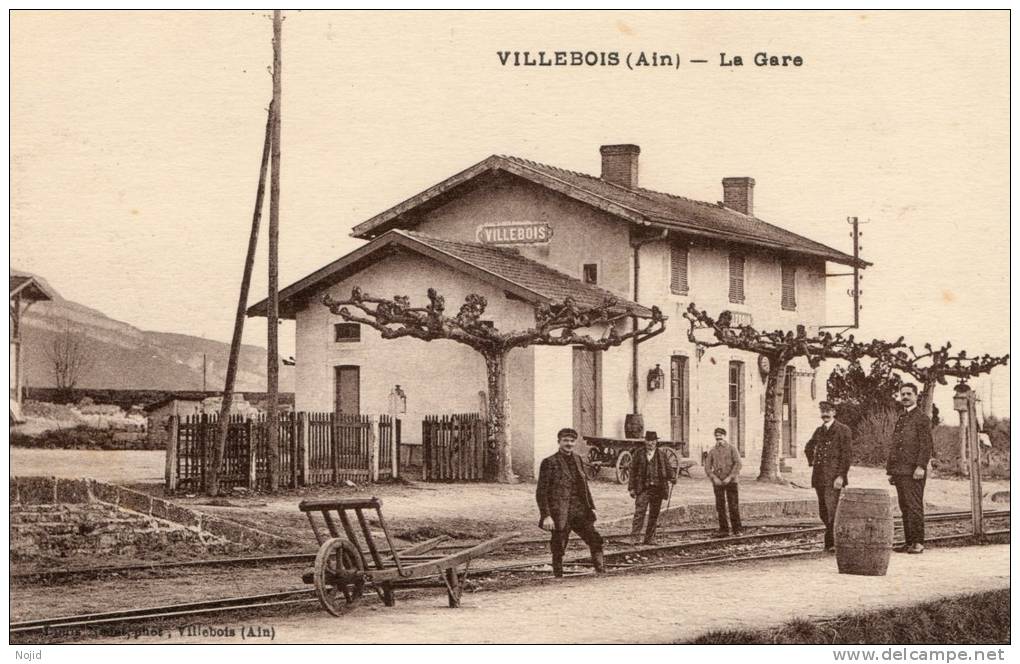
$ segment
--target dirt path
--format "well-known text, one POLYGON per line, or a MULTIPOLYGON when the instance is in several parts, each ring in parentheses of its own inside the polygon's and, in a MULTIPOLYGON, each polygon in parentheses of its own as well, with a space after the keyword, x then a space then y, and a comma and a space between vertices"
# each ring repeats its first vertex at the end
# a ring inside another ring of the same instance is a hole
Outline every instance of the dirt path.
MULTIPOLYGON (((325 615, 259 619, 252 627, 273 628, 275 642, 294 643, 660 643, 689 639, 710 630, 764 628, 796 618, 820 618, 841 613, 917 603, 944 596, 1009 587, 1009 545, 928 550, 923 556, 894 555, 887 577, 839 576, 832 556, 761 564, 721 567, 709 570, 662 572, 649 575, 570 579, 557 583, 500 592, 465 595, 461 610, 445 609, 445 595, 439 592, 427 597, 401 601, 392 609, 373 601, 340 620, 325 615)), ((161 639, 142 639, 138 642, 242 642, 240 635, 219 638, 182 636, 175 631, 161 639)), ((211 627, 229 626, 229 622, 205 621, 211 627)))

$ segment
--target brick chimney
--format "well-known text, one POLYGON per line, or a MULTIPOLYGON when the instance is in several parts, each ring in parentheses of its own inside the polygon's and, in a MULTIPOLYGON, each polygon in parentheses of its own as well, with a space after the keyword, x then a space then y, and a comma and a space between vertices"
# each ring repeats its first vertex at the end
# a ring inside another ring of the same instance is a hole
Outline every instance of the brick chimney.
POLYGON ((729 208, 753 217, 753 189, 756 181, 750 177, 725 177, 722 181, 724 195, 723 198, 723 204, 729 208))
POLYGON ((640 153, 639 146, 631 144, 619 144, 615 145, 604 145, 600 147, 602 159, 601 179, 628 188, 636 188, 638 184, 638 157, 640 153))

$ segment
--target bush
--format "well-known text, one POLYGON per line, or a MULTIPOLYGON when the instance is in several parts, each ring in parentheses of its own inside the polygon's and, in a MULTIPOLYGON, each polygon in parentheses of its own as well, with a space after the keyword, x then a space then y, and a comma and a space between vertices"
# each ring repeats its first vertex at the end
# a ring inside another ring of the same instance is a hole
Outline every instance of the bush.
POLYGON ((885 465, 888 452, 888 442, 891 438, 894 430, 898 414, 892 410, 883 410, 865 412, 857 422, 856 430, 852 448, 852 461, 853 465, 880 467, 885 465))
POLYGON ((127 440, 117 440, 114 432, 108 429, 99 429, 85 425, 80 425, 70 428, 48 430, 34 436, 13 432, 10 438, 11 447, 43 449, 83 449, 106 450, 133 450, 164 449, 164 443, 150 444, 147 439, 127 440))
POLYGON ((810 621, 799 619, 768 630, 715 631, 694 639, 691 644, 826 644, 1001 644, 1010 643, 1011 621, 1009 589, 941 599, 915 606, 843 615, 827 620, 810 621))

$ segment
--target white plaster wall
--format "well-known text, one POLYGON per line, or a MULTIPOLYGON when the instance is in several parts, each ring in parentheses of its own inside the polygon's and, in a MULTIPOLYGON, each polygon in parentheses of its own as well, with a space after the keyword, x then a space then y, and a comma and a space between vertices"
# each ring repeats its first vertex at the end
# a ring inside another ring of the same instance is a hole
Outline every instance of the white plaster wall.
MULTIPOLYGON (((670 255, 668 242, 657 242, 642 246, 640 262, 640 299, 642 304, 659 306, 669 318, 666 332, 640 346, 638 367, 639 385, 639 409, 644 417, 646 429, 656 430, 662 438, 670 436, 669 388, 670 356, 676 354, 688 357, 691 419, 690 424, 691 458, 700 461, 702 451, 714 444, 712 432, 717 425, 729 429, 728 404, 728 367, 731 360, 744 362, 745 408, 745 442, 744 475, 755 476, 760 463, 763 422, 763 383, 757 370, 757 355, 726 348, 709 348, 700 360, 687 337, 688 324, 682 315, 690 301, 716 317, 722 310, 749 312, 758 329, 794 329, 797 324, 806 324, 809 333, 815 333, 824 320, 825 304, 824 261, 809 261, 797 264, 797 311, 786 311, 781 308, 780 263, 777 257, 758 253, 745 253, 745 304, 735 304, 728 301, 728 249, 726 245, 696 242, 690 245, 688 270, 689 292, 685 296, 670 292, 670 255), (646 375, 657 363, 667 377, 666 387, 659 391, 647 392, 646 375)), ((820 373, 817 378, 816 400, 810 397, 810 378, 798 376, 797 395, 796 456, 788 463, 803 464, 803 445, 817 424, 817 401, 824 398, 824 376, 820 373)), ((615 394, 604 397, 625 405, 629 413, 629 383, 628 379, 615 394)), ((792 364, 800 371, 811 371, 805 360, 801 357, 792 364)))
POLYGON ((541 222, 551 224, 554 238, 547 245, 519 245, 515 247, 521 254, 554 267, 577 278, 581 277, 583 263, 599 263, 599 285, 623 297, 632 298, 629 234, 629 225, 603 212, 521 179, 508 177, 479 188, 425 215, 424 221, 415 230, 444 238, 476 242, 476 229, 483 224, 518 222, 541 222))
POLYGON ((542 459, 556 452, 558 448, 556 434, 559 429, 572 425, 573 405, 573 361, 571 348, 540 347, 533 348, 535 365, 540 368, 540 373, 534 384, 534 456, 533 473, 536 477, 542 459))
MULTIPOLYGON (((334 405, 334 366, 357 365, 360 369, 362 414, 388 413, 390 393, 398 383, 407 395, 407 413, 402 416, 403 442, 421 443, 421 419, 426 415, 480 411, 480 393, 487 392, 485 364, 481 355, 466 346, 446 340, 426 342, 415 339, 383 340, 376 331, 363 325, 360 343, 334 343, 333 324, 343 321, 320 304, 321 292, 310 299, 311 304, 296 315, 297 355, 296 406, 298 410, 331 412, 334 405)), ((488 299, 487 317, 491 317, 503 329, 522 329, 534 324, 532 309, 527 303, 508 300, 501 291, 421 257, 407 253, 391 256, 326 290, 335 298, 347 297, 356 284, 369 294, 410 296, 413 305, 427 304, 426 289, 433 286, 445 296, 448 308, 454 312, 468 293, 479 293, 488 299)), ((530 478, 532 466, 534 359, 532 349, 512 350, 509 359, 509 387, 512 404, 512 435, 515 472, 530 478)), ((559 349, 568 356, 569 349, 559 349)))

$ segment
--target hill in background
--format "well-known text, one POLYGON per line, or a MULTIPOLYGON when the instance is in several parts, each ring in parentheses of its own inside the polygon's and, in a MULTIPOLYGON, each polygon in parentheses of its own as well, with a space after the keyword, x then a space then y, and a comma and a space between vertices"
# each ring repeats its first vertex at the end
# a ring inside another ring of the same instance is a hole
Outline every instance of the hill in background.
MULTIPOLYGON (((167 390, 202 390, 203 353, 206 355, 207 390, 223 390, 230 344, 182 334, 146 331, 113 319, 96 310, 68 300, 34 303, 22 317, 22 357, 24 376, 22 384, 31 387, 51 387, 55 385, 52 364, 45 352, 66 329, 81 335, 88 353, 93 357, 92 366, 82 377, 76 387, 85 388, 167 390)), ((241 392, 263 392, 266 388, 266 349, 257 346, 243 345, 240 353, 236 389, 241 392)), ((280 366, 280 391, 291 392, 294 388, 293 366, 280 366)))

